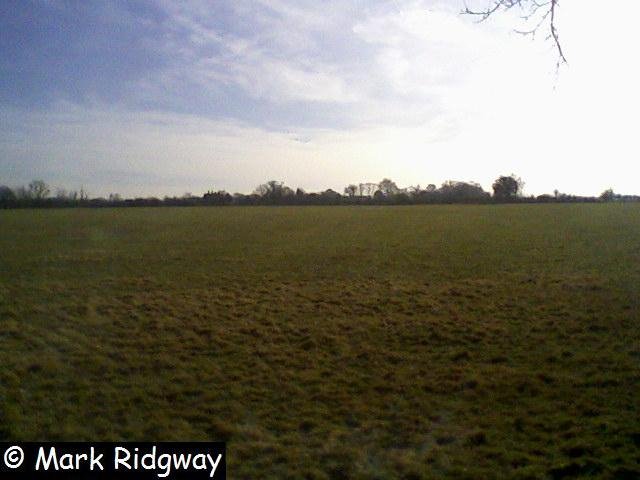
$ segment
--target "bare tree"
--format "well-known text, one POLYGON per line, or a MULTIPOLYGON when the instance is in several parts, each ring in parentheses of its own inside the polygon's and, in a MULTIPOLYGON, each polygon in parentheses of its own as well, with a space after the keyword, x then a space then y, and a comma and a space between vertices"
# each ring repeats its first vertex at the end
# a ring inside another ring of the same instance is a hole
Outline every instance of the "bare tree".
POLYGON ((37 200, 41 200, 49 196, 50 190, 48 186, 44 181, 40 180, 34 180, 29 184, 29 188, 30 198, 37 200))
POLYGON ((560 0, 493 0, 492 3, 485 8, 478 9, 470 8, 465 4, 465 8, 462 13, 478 17, 481 22, 486 20, 497 12, 517 8, 524 23, 524 28, 514 30, 520 34, 535 37, 538 32, 542 31, 546 31, 546 39, 553 41, 559 56, 557 66, 567 62, 560 40, 557 28, 556 21, 560 0))
POLYGON ((373 197, 373 196, 378 189, 378 183, 366 182, 368 183, 361 183, 358 185, 359 191, 359 196, 364 196, 373 197))
POLYGON ((354 185, 356 184, 351 184, 346 187, 345 186, 344 192, 346 196, 352 197, 356 196, 356 195, 358 191, 358 186, 354 185))
POLYGON ((290 188, 285 185, 282 181, 271 180, 260 185, 254 190, 254 194, 258 195, 268 200, 275 201, 284 197, 289 197, 295 195, 295 192, 290 188))
POLYGON ((395 182, 385 177, 378 185, 378 189, 386 196, 397 194, 399 191, 399 189, 395 182))
POLYGON ((424 190, 422 190, 420 185, 418 184, 414 186, 409 186, 407 190, 411 195, 418 196, 424 190))

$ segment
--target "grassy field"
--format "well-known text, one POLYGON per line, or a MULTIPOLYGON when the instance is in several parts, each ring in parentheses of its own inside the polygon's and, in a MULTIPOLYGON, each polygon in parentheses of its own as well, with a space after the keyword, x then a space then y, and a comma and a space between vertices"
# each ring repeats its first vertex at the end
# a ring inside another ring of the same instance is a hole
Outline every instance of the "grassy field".
POLYGON ((640 478, 640 204, 470 206, 209 208, 0 211, 0 440, 227 440, 229 478, 363 479, 384 478, 571 478, 587 474, 599 478, 640 478))

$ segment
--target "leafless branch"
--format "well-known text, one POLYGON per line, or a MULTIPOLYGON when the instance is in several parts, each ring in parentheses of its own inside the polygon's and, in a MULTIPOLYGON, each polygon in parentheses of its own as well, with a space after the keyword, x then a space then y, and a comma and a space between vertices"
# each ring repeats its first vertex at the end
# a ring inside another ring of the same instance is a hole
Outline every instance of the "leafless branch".
POLYGON ((546 29, 548 33, 545 39, 552 40, 558 53, 558 68, 561 63, 568 63, 563 51, 556 24, 556 15, 560 0, 493 0, 491 4, 485 9, 476 10, 469 8, 466 4, 462 14, 478 17, 478 22, 483 22, 500 10, 506 11, 517 7, 521 9, 523 13, 520 18, 526 23, 526 29, 514 29, 518 34, 535 36, 537 32, 542 29, 546 29))

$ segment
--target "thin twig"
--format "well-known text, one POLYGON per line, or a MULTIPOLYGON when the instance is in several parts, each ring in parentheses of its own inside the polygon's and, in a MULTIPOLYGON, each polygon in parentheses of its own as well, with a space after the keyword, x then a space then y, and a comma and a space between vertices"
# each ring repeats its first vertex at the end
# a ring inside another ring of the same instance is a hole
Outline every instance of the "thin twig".
POLYGON ((520 18, 526 23, 534 23, 533 28, 523 29, 514 29, 515 32, 522 35, 535 37, 537 32, 543 27, 545 23, 548 23, 548 32, 547 40, 552 40, 558 53, 558 57, 557 68, 562 63, 568 63, 561 44, 556 23, 556 15, 560 0, 494 0, 492 5, 483 10, 474 10, 469 8, 465 1, 465 7, 461 14, 469 15, 479 17, 478 22, 483 22, 500 10, 509 10, 517 6, 523 13, 520 18))

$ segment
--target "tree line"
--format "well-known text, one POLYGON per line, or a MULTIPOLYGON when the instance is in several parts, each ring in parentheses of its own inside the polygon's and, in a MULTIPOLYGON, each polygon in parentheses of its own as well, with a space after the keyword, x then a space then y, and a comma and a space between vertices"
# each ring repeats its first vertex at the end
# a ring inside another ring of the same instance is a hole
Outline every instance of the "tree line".
POLYGON ((564 202, 640 201, 640 196, 615 194, 610 188, 597 197, 589 197, 564 194, 556 190, 551 194, 528 196, 523 195, 523 180, 513 175, 498 177, 492 185, 492 192, 484 191, 480 184, 473 182, 447 181, 438 187, 432 183, 423 188, 419 185, 403 188, 398 187, 396 183, 386 178, 377 183, 371 182, 347 185, 342 193, 329 189, 319 192, 305 192, 302 188, 292 189, 280 181, 271 180, 260 185, 250 194, 235 193, 231 194, 223 190, 211 190, 200 196, 195 196, 188 193, 178 197, 166 197, 162 199, 154 197, 123 198, 117 193, 104 197, 91 198, 83 189, 71 192, 61 188, 52 193, 51 187, 42 180, 34 180, 27 185, 16 188, 0 185, 0 208, 113 207, 162 206, 241 205, 386 205, 480 203, 539 203, 564 202))

